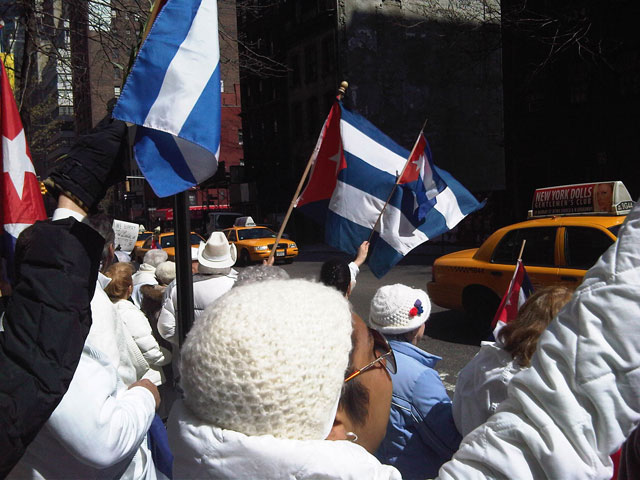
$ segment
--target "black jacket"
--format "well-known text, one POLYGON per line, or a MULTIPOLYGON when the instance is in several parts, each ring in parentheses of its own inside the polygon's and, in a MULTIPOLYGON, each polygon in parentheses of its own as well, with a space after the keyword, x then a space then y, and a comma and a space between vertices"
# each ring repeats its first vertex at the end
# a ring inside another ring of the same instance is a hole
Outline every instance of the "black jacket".
POLYGON ((71 218, 53 222, 38 222, 33 228, 32 237, 21 265, 17 266, 20 273, 4 315, 4 332, 0 333, 0 478, 5 477, 21 457, 25 449, 48 419, 66 392, 77 366, 91 323, 90 302, 94 292, 101 253, 105 240, 92 228, 71 218))

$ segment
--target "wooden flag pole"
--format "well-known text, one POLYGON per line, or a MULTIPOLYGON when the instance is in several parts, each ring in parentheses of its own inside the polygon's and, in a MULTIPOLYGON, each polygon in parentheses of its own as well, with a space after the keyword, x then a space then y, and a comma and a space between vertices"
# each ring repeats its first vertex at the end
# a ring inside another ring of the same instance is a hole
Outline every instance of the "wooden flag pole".
POLYGON ((522 259, 522 257, 526 242, 526 239, 523 239, 521 247, 518 258, 519 261, 523 260, 522 259))
MULTIPOLYGON (((275 242, 267 261, 268 264, 272 264, 275 253, 291 214, 296 204, 301 191, 309 172, 317 157, 321 143, 320 138, 310 157, 300 180, 282 224, 277 235, 275 242)), ((348 82, 342 81, 338 90, 338 99, 341 100, 344 96, 348 87, 348 82)))
POLYGON ((427 123, 428 119, 426 119, 423 125, 419 135, 409 155, 400 175, 396 175, 396 181, 381 211, 372 229, 367 242, 371 242, 373 235, 381 220, 383 214, 395 191, 410 162, 413 155, 418 145, 420 137, 423 133, 427 123))

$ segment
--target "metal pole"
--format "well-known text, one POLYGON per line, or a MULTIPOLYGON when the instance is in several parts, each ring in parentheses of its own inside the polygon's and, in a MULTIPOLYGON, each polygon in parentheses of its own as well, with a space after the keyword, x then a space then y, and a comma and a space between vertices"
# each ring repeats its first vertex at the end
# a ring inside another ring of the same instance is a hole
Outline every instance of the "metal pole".
POLYGON ((177 302, 177 310, 176 315, 180 347, 184 342, 185 338, 193 323, 194 318, 193 303, 193 291, 191 265, 190 217, 187 202, 187 192, 182 192, 174 195, 174 215, 175 247, 177 302))

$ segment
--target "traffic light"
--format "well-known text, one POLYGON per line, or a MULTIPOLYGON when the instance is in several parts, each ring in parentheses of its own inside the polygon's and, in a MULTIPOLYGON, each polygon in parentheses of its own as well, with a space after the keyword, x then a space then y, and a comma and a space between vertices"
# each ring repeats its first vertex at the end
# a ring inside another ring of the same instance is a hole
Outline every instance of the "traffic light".
POLYGON ((39 182, 40 186, 40 190, 42 195, 46 195, 47 191, 46 187, 43 181, 41 181, 39 182))

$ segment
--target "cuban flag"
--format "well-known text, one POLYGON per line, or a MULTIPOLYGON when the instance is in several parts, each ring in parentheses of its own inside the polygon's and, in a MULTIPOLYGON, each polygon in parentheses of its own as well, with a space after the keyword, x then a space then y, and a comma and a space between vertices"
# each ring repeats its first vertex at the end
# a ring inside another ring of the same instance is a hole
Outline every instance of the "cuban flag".
POLYGON ((220 145, 221 103, 217 4, 215 0, 168 0, 161 10, 140 50, 113 114, 114 118, 138 125, 135 138, 134 152, 137 163, 156 194, 161 198, 178 193, 199 184, 214 175, 217 169, 220 145))
POLYGON ((497 335, 500 329, 505 325, 516 318, 519 310, 534 290, 531 282, 524 265, 522 259, 518 259, 513 277, 496 313, 492 322, 492 326, 494 338, 498 338, 497 335))
POLYGON ((444 190, 447 186, 445 182, 436 171, 433 162, 430 148, 423 132, 420 132, 416 145, 401 177, 399 181, 399 186, 409 191, 413 192, 416 202, 416 214, 419 221, 423 221, 426 217, 427 213, 436 203, 436 196, 444 190))
MULTIPOLYGON (((381 211, 408 159, 409 152, 398 145, 364 118, 345 109, 340 102, 336 102, 326 120, 314 152, 315 160, 308 184, 297 201, 297 207, 325 225, 325 242, 354 256, 361 242, 368 239, 381 211)), ((432 206, 420 221, 415 191, 409 184, 406 188, 396 188, 379 222, 370 252, 368 264, 372 272, 379 278, 385 274, 401 259, 416 246, 453 228, 467 215, 483 206, 458 182, 447 172, 430 165, 445 186, 433 199, 432 206)), ((412 181, 421 183, 425 191, 432 182, 421 177, 412 181)))
POLYGON ((1 159, 3 176, 0 185, 0 196, 2 204, 0 211, 0 224, 2 228, 2 256, 7 263, 7 271, 11 276, 13 269, 13 255, 16 239, 23 230, 37 221, 46 219, 46 214, 40 189, 31 158, 24 131, 6 71, 3 63, 0 61, 1 70, 0 89, 0 117, 2 137, 2 154, 1 159))

